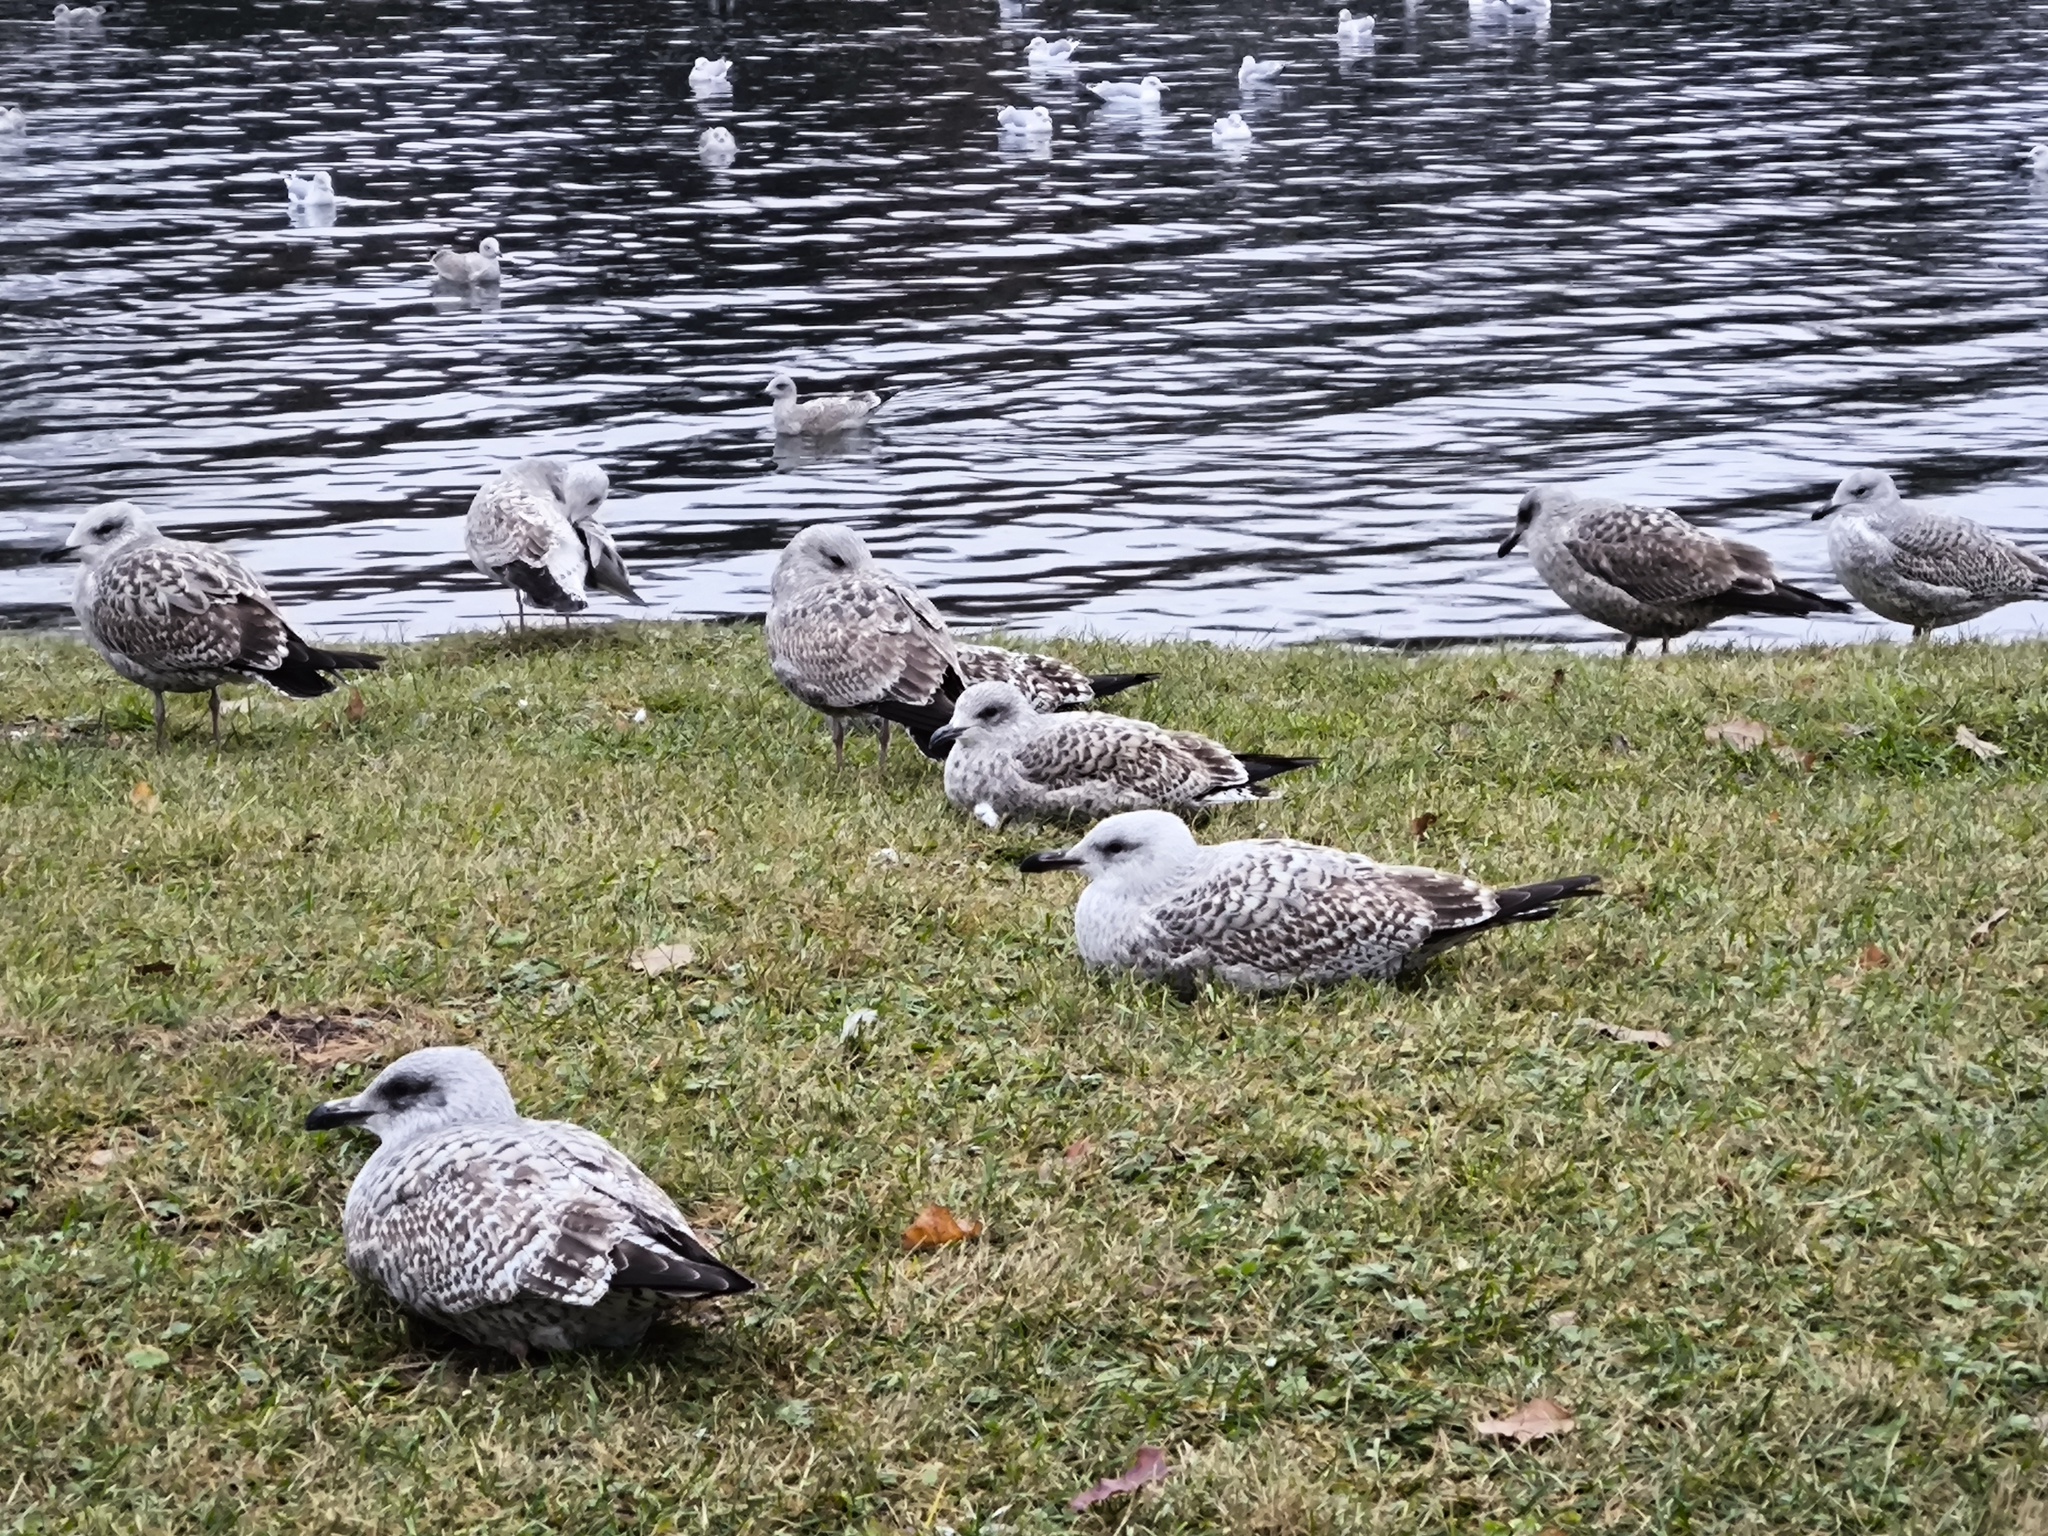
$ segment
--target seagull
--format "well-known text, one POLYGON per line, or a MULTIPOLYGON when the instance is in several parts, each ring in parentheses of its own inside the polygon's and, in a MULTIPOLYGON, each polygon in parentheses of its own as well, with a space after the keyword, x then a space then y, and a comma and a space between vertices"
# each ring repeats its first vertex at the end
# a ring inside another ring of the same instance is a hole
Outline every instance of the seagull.
POLYGON ((1249 89, 1270 83, 1287 67, 1283 61, 1262 62, 1248 54, 1241 64, 1238 74, 1240 88, 1249 89))
POLYGON ((1157 75, 1148 75, 1136 83, 1120 81, 1090 83, 1088 89, 1104 102, 1114 105, 1156 106, 1166 88, 1157 75))
POLYGON ((1847 613, 1851 605, 1781 581, 1761 548, 1699 530, 1664 508, 1580 495, 1567 488, 1551 486, 1531 489, 1519 503, 1516 527, 1497 549, 1504 559, 1526 535, 1538 574, 1573 610, 1628 637, 1624 655, 1632 655, 1641 639, 1673 639, 1731 615, 1806 616, 1816 612, 1847 613))
POLYGON ((1090 879, 1074 910, 1076 944, 1085 963, 1166 981, 1188 999, 1200 979, 1212 975, 1243 991, 1262 992, 1332 984, 1359 977, 1390 980, 1490 928, 1552 917, 1564 900, 1598 894, 1598 876, 1584 875, 1495 890, 1465 877, 1425 868, 1381 864, 1363 855, 1294 840, 1250 840, 1203 846, 1179 818, 1160 810, 1144 810, 1109 816, 1069 849, 1031 854, 1020 863, 1024 873, 1077 869, 1090 879))
POLYGON ((25 133, 27 125, 24 111, 16 105, 0 109, 0 134, 18 134, 25 133))
POLYGON ((74 607, 86 640, 120 676, 153 692, 157 750, 166 744, 165 694, 207 692, 214 742, 219 742, 220 685, 263 683, 292 698, 328 695, 337 685, 332 674, 380 667, 379 655, 313 648, 288 625, 260 581, 223 548, 165 538, 137 505, 119 500, 96 507, 79 518, 63 549, 77 551, 83 563, 74 587, 74 607))
POLYGON ((286 170, 282 175, 287 187, 288 201, 294 205, 331 205, 335 200, 335 193, 330 174, 323 169, 306 174, 286 170))
MULTIPOLYGON (((1085 708, 1102 699, 1157 679, 1158 674, 1146 672, 1091 675, 1058 658, 996 646, 956 641, 956 663, 960 680, 965 687, 984 682, 1005 682, 1018 689, 1037 712, 1048 713, 1085 708)), ((952 719, 949 706, 944 721, 952 719)))
POLYGON ((715 126, 705 130, 699 139, 700 155, 708 161, 729 161, 736 153, 736 140, 729 130, 721 126, 715 126))
POLYGON ((755 1283, 717 1258, 658 1184, 599 1135, 574 1123, 522 1118, 496 1065, 475 1049, 436 1047, 411 1052, 385 1068, 361 1094, 319 1104, 304 1120, 309 1132, 362 1126, 380 1141, 351 1184, 342 1215, 347 1266, 359 1280, 379 1287, 403 1309, 524 1362, 532 1352, 631 1347, 643 1338, 664 1295, 691 1300, 750 1291, 755 1283))
POLYGON ((486 237, 480 241, 476 254, 459 252, 445 245, 432 256, 431 267, 438 278, 453 284, 472 287, 498 285, 500 278, 500 244, 494 237, 486 237))
POLYGON ((2035 174, 2048 175, 2048 142, 2034 142, 2022 156, 2035 174))
POLYGON ((1038 713, 1023 692, 1006 682, 981 682, 960 693, 950 723, 931 735, 932 750, 946 749, 944 784, 949 803, 995 830, 1012 818, 1100 817, 1134 809, 1161 807, 1200 809, 1263 798, 1272 793, 1265 782, 1277 775, 1314 765, 1317 759, 1236 753, 1209 738, 1118 715, 1089 712, 1038 713))
POLYGON ((766 392, 774 399, 772 412, 775 429, 779 435, 826 436, 861 426, 885 404, 888 397, 871 391, 823 395, 800 401, 794 380, 786 374, 779 374, 771 380, 766 392))
POLYGON ((2015 601, 2048 598, 2048 560, 1969 518, 1907 504, 1900 497, 1891 476, 1875 469, 1858 469, 1841 480, 1830 501, 1812 516, 1829 519, 1827 545, 1837 579, 1860 602, 1883 617, 1911 626, 1914 639, 1925 638, 1935 628, 1964 622, 2015 601))
POLYGON ((1049 137, 1055 133, 1055 125, 1047 108, 1038 105, 1027 110, 1005 105, 998 114, 998 123, 1002 131, 1021 134, 1030 137, 1049 137))
POLYGON ((1074 54, 1080 45, 1075 39, 1064 38, 1049 42, 1042 35, 1031 38, 1026 51, 1027 62, 1030 67, 1041 69, 1059 69, 1072 67, 1074 54))
POLYGON ((644 607, 609 532, 597 518, 609 491, 609 479, 602 467, 585 460, 570 466, 551 458, 529 458, 518 462, 479 489, 471 501, 465 524, 465 548, 478 571, 516 592, 521 629, 525 627, 524 601, 565 616, 587 609, 586 588, 597 587, 644 607))
POLYGON ((1233 111, 1226 116, 1215 120, 1211 132, 1212 141, 1218 145, 1249 143, 1253 138, 1253 132, 1240 113, 1233 111))
POLYGON ((108 10, 107 5, 83 6, 72 6, 60 1, 53 9, 53 20, 57 26, 80 25, 92 26, 102 22, 108 10))
POLYGON ((726 59, 712 60, 699 56, 689 73, 689 82, 694 89, 701 92, 714 92, 730 89, 730 61, 726 59))
POLYGON ((1337 20, 1336 38, 1340 45, 1358 46, 1371 41, 1374 34, 1374 19, 1370 16, 1354 18, 1348 9, 1339 9, 1337 20))

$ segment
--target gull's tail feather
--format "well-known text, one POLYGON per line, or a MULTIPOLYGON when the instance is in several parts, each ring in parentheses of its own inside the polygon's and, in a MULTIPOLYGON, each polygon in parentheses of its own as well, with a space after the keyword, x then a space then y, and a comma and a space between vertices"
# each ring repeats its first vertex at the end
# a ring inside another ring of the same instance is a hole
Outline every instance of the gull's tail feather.
POLYGON ((516 589, 528 600, 545 609, 562 614, 571 614, 584 611, 588 605, 586 601, 567 592, 546 568, 523 561, 512 561, 498 568, 498 576, 516 589))
POLYGON ((1244 767, 1249 784, 1257 785, 1285 773, 1313 767, 1319 764, 1320 758, 1236 753, 1234 757, 1244 767))
POLYGON ((1095 699, 1106 698, 1157 679, 1161 674, 1145 672, 1133 673, 1115 673, 1089 677, 1088 681, 1095 699))
POLYGON ((314 648, 294 633, 287 631, 287 653, 280 666, 258 675, 287 696, 304 699, 323 696, 337 688, 336 675, 346 671, 375 670, 381 667, 384 658, 376 654, 314 648))

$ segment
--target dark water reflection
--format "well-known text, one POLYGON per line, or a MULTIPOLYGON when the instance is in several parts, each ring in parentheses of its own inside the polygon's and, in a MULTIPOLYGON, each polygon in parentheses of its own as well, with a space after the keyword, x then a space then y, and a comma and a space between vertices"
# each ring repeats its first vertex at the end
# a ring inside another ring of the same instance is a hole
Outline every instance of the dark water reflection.
MULTIPOLYGON (((736 13, 653 3, 133 3, 97 31, 59 32, 40 0, 9 0, 0 25, 0 95, 29 109, 26 142, 0 154, 0 545, 58 534, 84 502, 132 496, 177 531, 230 540, 326 633, 421 633, 492 620, 506 609, 463 560, 458 521, 472 489, 504 459, 534 450, 589 453, 613 471, 612 520, 658 614, 758 612, 772 548, 806 520, 854 518, 962 620, 1137 634, 1418 639, 1587 636, 1520 561, 1490 558, 1519 490, 1536 479, 1590 481, 1743 530, 1800 577, 1825 579, 1821 532, 1802 517, 1846 465, 1890 466, 1921 496, 2004 527, 2048 538, 2048 183, 2018 166, 2017 147, 2048 132, 2048 6, 1954 0, 1909 6, 1788 0, 1559 0, 1548 25, 1473 17, 1464 0, 1379 5, 1374 47, 1340 53, 1331 7, 1221 3, 1140 7, 742 3, 736 13), (772 441, 762 386, 778 370, 902 389, 870 434, 826 452, 772 441), (426 254, 494 232, 505 244, 501 301, 434 294, 426 254), (1159 113, 1102 112, 1079 84, 1154 71, 1171 87, 1159 113), (288 212, 279 172, 324 165, 342 192, 331 222, 288 212), (1060 127, 1049 150, 998 139, 998 106, 1045 103, 1060 127), (1069 29, 1083 40, 1080 75, 1029 75, 1024 40, 1069 29), (1281 89, 1241 95, 1233 71, 1246 50, 1291 61, 1281 89), (698 53, 735 59, 730 95, 693 95, 687 73, 698 53), (1240 108, 1258 132, 1245 153, 1211 146, 1210 117, 1240 108), (706 166, 697 140, 714 123, 739 140, 729 167, 706 166)), ((47 623, 67 602, 66 575, 0 551, 0 623, 47 623)), ((2030 631, 2044 610, 2019 608, 1976 628, 2030 631)), ((1860 631, 1759 623, 1759 637, 1860 631)))

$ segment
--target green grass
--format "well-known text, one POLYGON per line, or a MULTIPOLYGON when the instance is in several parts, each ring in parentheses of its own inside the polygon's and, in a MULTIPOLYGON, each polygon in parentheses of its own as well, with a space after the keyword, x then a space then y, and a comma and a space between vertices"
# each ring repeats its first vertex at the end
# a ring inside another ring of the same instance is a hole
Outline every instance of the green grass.
POLYGON ((1076 657, 1167 674, 1128 706, 1251 748, 1325 755, 1279 802, 1218 815, 1207 836, 1286 833, 1511 880, 1601 870, 1612 896, 1468 947, 1413 985, 1179 1004, 1161 989, 1083 974, 1070 946, 1071 879, 1017 875, 1014 854, 1068 840, 1055 829, 987 831, 947 811, 932 769, 904 753, 879 777, 864 739, 836 777, 822 727, 772 686, 757 631, 640 625, 406 648, 362 688, 367 712, 256 697, 217 755, 190 700, 174 705, 171 751, 150 752, 147 700, 71 645, 0 644, 0 1210, 0 1531, 877 1531, 2034 1531, 2048 1530, 2048 1109, 2043 1008, 2048 649, 2032 645, 1690 655, 1665 662, 1072 645, 1076 657), (405 1320, 343 1268, 338 1209, 365 1144, 297 1129, 305 1111, 407 1047, 473 1041, 500 1062, 527 1113, 585 1121, 643 1163, 764 1288, 659 1329, 641 1351, 513 1368, 405 1320), (1572 1408, 1576 1434, 1514 1451, 1476 1439, 1471 1422, 1541 1394, 1572 1408), (1177 1470, 1149 1494, 1072 1516, 1064 1501, 1152 1442, 1177 1470), (979 1243, 905 1256, 899 1234, 930 1200, 989 1224, 979 1243), (1708 744, 1703 727, 1736 714, 1765 721, 1802 762, 1708 744), (625 962, 645 944, 692 944, 697 964, 651 981, 625 962), (1665 1052, 1603 1039, 1588 1021, 1671 1033, 1665 1052), (1959 724, 2008 749, 1985 763, 1952 744, 1959 724), (862 1007, 880 1018, 845 1044, 841 1021, 862 1007), (356 1018, 323 1032, 264 1019, 356 1018))

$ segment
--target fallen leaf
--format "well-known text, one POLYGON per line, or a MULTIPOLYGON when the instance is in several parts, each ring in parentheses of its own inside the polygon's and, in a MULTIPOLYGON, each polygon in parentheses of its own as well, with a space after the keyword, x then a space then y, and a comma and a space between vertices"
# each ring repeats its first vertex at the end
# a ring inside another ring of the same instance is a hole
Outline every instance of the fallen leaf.
POLYGON ((849 1011, 844 1018, 839 1038, 842 1044, 850 1044, 858 1040, 863 1029, 878 1022, 879 1015, 875 1009, 863 1008, 849 1011))
POLYGON ((169 1363, 170 1357, 165 1351, 154 1347, 141 1347, 128 1351, 123 1357, 126 1364, 133 1369, 140 1371, 151 1371, 169 1363))
POLYGON ((1134 1492, 1147 1485, 1161 1480, 1170 1474, 1171 1469, 1162 1450, 1152 1446, 1141 1446, 1136 1452, 1130 1465, 1124 1472, 1102 1480, 1069 1501, 1070 1510, 1078 1513, 1112 1497, 1134 1492))
POLYGON ((1473 1432, 1482 1437, 1512 1439, 1520 1446, 1535 1440, 1571 1433, 1577 1428, 1576 1420, 1554 1399, 1540 1398, 1530 1402, 1506 1417, 1498 1420, 1485 1419, 1474 1421, 1473 1432))
POLYGON ((1780 761, 1791 767, 1810 773, 1815 769, 1818 758, 1815 752, 1802 750, 1784 745, 1772 746, 1772 753, 1780 761))
POLYGON ((1086 1163, 1093 1157, 1095 1149, 1092 1142, 1084 1138, 1071 1143, 1062 1153, 1063 1162, 1071 1169, 1086 1163))
POLYGON ((1981 946, 1989 941, 1997 927, 2011 915, 2011 909, 2002 907, 1997 909, 1969 934, 1968 943, 1972 946, 1981 946))
POLYGON ((122 1155, 117 1149, 105 1148, 89 1153, 85 1160, 91 1167, 103 1169, 109 1166, 122 1155))
POLYGON ((902 861, 901 855, 892 847, 884 847, 874 851, 869 858, 870 865, 880 867, 901 865, 902 861))
POLYGON ((161 810, 160 798, 149 783, 145 780, 138 780, 131 790, 130 797, 131 805, 137 810, 146 814, 155 814, 161 810))
POLYGON ((1659 1049, 1668 1049, 1674 1044, 1673 1037, 1660 1030, 1639 1030, 1595 1022, 1591 1025, 1596 1033, 1621 1043, 1640 1044, 1659 1049))
POLYGON ((1876 734, 1876 727, 1852 723, 1842 723, 1838 728, 1841 734, 1847 738, 1853 738, 1876 734))
POLYGON ((652 977, 693 964, 697 957, 693 946, 686 943, 673 943, 648 948, 634 954, 629 961, 630 967, 652 977))
POLYGON ((1982 739, 1967 727, 1958 725, 1955 732, 1954 743, 1972 753, 1981 761, 1988 761, 2006 754, 2005 748, 1982 739))
POLYGON ((1705 737, 1711 743, 1718 743, 1737 753, 1746 753, 1766 744, 1771 737, 1769 727, 1760 722, 1738 717, 1706 726, 1705 737))
POLYGON ((220 713, 224 716, 250 714, 252 707, 251 697, 245 696, 240 698, 228 700, 222 703, 220 713))
POLYGON ((1886 952, 1876 944, 1871 944, 1861 952, 1858 962, 1860 968, 1867 971, 1888 968, 1891 962, 1886 952))
POLYGON ((1426 812, 1411 819, 1411 834, 1417 841, 1423 840, 1440 818, 1437 813, 1426 812))
POLYGON ((139 963, 131 967, 131 976, 137 979, 174 974, 176 966, 170 961, 151 961, 139 963))
POLYGON ((904 1250, 910 1252, 936 1248, 966 1241, 978 1237, 985 1230, 981 1222, 961 1223, 948 1208, 940 1205, 927 1205, 904 1233, 902 1241, 904 1250))
POLYGON ((1548 1326, 1555 1330, 1560 1330, 1577 1326, 1578 1318, 1576 1312, 1569 1310, 1560 1310, 1549 1315, 1547 1319, 1548 1326))
POLYGON ((358 688, 352 687, 344 713, 345 719, 352 725, 360 724, 366 715, 366 704, 358 688))

